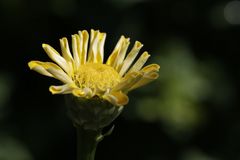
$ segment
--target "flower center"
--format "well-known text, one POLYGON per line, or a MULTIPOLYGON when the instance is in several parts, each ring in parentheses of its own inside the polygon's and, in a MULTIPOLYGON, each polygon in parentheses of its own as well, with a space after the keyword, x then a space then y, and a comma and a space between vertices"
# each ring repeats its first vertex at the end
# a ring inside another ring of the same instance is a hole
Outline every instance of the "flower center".
POLYGON ((93 63, 88 63, 83 65, 82 65, 75 74, 74 79, 75 82, 78 87, 83 89, 83 88, 87 87, 95 91, 97 89, 101 89, 99 90, 105 91, 112 88, 117 84, 120 82, 120 78, 121 78, 117 71, 113 68, 105 64, 93 63))

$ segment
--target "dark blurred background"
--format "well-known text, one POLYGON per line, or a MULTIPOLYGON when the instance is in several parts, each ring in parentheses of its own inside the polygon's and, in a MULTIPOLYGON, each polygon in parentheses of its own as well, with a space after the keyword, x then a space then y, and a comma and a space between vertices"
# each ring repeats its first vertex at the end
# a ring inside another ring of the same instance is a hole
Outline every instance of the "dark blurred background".
POLYGON ((0 0, 0 26, 1 46, 0 54, 1 58, 0 69, 0 160, 74 160, 76 155, 75 146, 75 130, 67 116, 63 95, 52 96, 48 89, 49 85, 59 83, 55 80, 45 77, 29 70, 27 63, 31 60, 51 61, 41 47, 41 43, 47 43, 59 50, 59 39, 67 35, 68 38, 79 30, 99 29, 107 34, 105 49, 106 57, 110 53, 120 36, 124 35, 131 38, 131 45, 137 40, 145 44, 143 50, 149 51, 151 58, 148 64, 153 62, 161 65, 160 77, 156 82, 130 93, 130 103, 126 106, 122 115, 114 122, 115 128, 113 134, 100 143, 96 155, 96 160, 240 160, 240 110, 238 93, 240 88, 239 83, 239 59, 237 58, 240 53, 240 1, 214 0, 210 1, 204 0, 151 0, 104 0, 92 1, 70 0, 44 0, 40 1, 28 0, 0 0))

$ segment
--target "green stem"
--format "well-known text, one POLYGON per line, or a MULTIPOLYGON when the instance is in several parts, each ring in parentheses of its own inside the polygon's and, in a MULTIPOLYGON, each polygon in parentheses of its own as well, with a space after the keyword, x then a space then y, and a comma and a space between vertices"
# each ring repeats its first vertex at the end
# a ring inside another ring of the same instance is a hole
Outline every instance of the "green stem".
POLYGON ((95 154, 97 146, 99 141, 99 137, 101 136, 101 130, 97 131, 91 130, 86 130, 82 128, 78 127, 77 130, 77 160, 94 160, 95 158, 95 154))

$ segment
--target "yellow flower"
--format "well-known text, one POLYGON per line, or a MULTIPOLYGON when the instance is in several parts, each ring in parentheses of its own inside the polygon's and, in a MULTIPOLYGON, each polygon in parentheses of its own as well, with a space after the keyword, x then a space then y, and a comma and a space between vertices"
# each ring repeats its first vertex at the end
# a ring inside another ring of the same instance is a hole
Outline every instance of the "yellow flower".
POLYGON ((143 45, 140 42, 136 41, 133 47, 127 55, 126 55, 128 47, 130 43, 128 38, 121 36, 110 56, 104 64, 104 45, 106 37, 106 33, 102 33, 98 31, 92 30, 91 31, 90 41, 88 31, 83 30, 78 32, 78 34, 72 35, 72 40, 71 51, 70 49, 68 41, 65 37, 60 40, 61 51, 62 55, 59 54, 54 48, 47 44, 41 44, 47 54, 55 63, 50 62, 30 61, 28 64, 31 69, 43 75, 55 78, 61 81, 64 85, 56 86, 50 86, 49 90, 53 94, 72 94, 77 97, 88 99, 95 97, 105 100, 116 106, 122 106, 128 104, 128 98, 127 93, 132 90, 142 86, 158 78, 159 65, 153 64, 143 67, 150 55, 146 52, 142 53, 139 59, 133 64, 135 59, 143 45))

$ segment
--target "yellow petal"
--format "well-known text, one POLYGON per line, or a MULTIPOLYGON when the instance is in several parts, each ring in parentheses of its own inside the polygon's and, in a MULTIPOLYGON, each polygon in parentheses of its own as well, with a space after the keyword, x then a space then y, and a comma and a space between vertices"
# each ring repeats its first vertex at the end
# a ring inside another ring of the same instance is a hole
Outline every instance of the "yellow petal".
POLYGON ((65 85, 57 86, 51 86, 49 87, 49 91, 53 94, 67 94, 71 93, 74 88, 73 85, 69 84, 63 84, 65 85))
POLYGON ((42 46, 45 51, 51 59, 55 62, 66 72, 70 75, 71 73, 71 69, 70 67, 64 58, 53 48, 50 45, 46 44, 42 44, 42 46))
POLYGON ((123 64, 123 61, 125 57, 128 47, 130 43, 129 38, 125 38, 123 42, 122 46, 119 53, 118 54, 117 58, 116 59, 116 64, 115 69, 119 72, 123 64))
POLYGON ((107 100, 108 101, 114 105, 117 106, 123 106, 127 104, 129 100, 127 95, 121 92, 111 92, 111 93, 104 95, 103 94, 103 99, 107 100))
POLYGON ((87 34, 89 33, 85 30, 77 32, 79 33, 80 43, 81 50, 80 57, 81 64, 85 64, 86 62, 88 47, 89 34, 87 34))
POLYGON ((160 67, 158 64, 151 64, 149 65, 148 65, 141 69, 142 72, 147 72, 145 73, 149 72, 156 71, 154 72, 159 71, 160 67))
POLYGON ((124 77, 119 84, 118 84, 110 91, 112 92, 121 91, 125 93, 127 93, 129 89, 141 79, 143 75, 139 72, 133 72, 129 74, 124 77))
POLYGON ((106 33, 101 33, 99 36, 99 40, 97 50, 97 62, 102 63, 103 63, 104 57, 104 46, 106 38, 106 33))
POLYGON ((92 98, 94 94, 93 95, 93 91, 89 88, 79 89, 81 88, 77 88, 73 90, 72 93, 74 96, 86 98, 92 98))
POLYGON ((61 51, 64 59, 65 59, 69 66, 69 68, 71 72, 71 73, 68 74, 73 75, 75 66, 72 55, 71 56, 71 51, 70 51, 68 42, 67 38, 63 37, 65 38, 60 39, 60 41, 61 51))
POLYGON ((132 86, 129 90, 130 91, 137 88, 141 87, 155 80, 159 77, 159 74, 155 72, 150 72, 150 73, 143 76, 137 83, 132 86))
POLYGON ((57 65, 51 62, 45 62, 35 61, 31 61, 30 63, 29 61, 29 65, 30 69, 32 69, 40 73, 41 74, 48 76, 53 77, 63 82, 64 83, 73 83, 72 79, 57 65))
POLYGON ((132 73, 130 72, 135 72, 140 70, 146 62, 147 60, 150 56, 148 53, 149 52, 144 52, 136 62, 131 68, 128 72, 127 74, 132 73))
POLYGON ((133 62, 139 52, 142 47, 143 46, 140 42, 136 41, 132 49, 129 54, 128 54, 126 58, 123 62, 122 66, 119 72, 120 76, 123 76, 129 68, 130 66, 133 62))
POLYGON ((126 37, 122 36, 121 36, 116 45, 114 49, 108 58, 107 62, 105 63, 108 65, 113 67, 115 63, 117 55, 119 54, 123 41, 123 39, 126 37))
POLYGON ((72 62, 73 58, 70 51, 68 42, 67 38, 63 37, 65 38, 60 39, 60 43, 62 54, 65 60, 71 62, 72 62))
POLYGON ((68 76, 70 75, 68 75, 58 66, 53 63, 51 65, 47 66, 46 70, 53 75, 53 77, 63 82, 64 83, 73 83, 72 79, 70 79, 72 78, 68 76))
POLYGON ((120 70, 118 69, 121 64, 122 66, 122 63, 125 57, 127 49, 130 43, 129 40, 131 39, 127 38, 123 37, 125 36, 121 36, 115 47, 113 51, 109 57, 106 64, 112 66, 114 68, 120 70))
POLYGON ((90 40, 90 44, 88 54, 88 62, 90 63, 94 63, 96 60, 97 55, 96 54, 97 47, 97 43, 98 42, 94 41, 98 39, 98 35, 100 32, 98 30, 96 31, 92 29, 91 31, 90 40))
POLYGON ((74 34, 76 35, 72 35, 72 50, 75 64, 76 68, 79 68, 80 66, 80 53, 82 52, 81 49, 82 49, 80 45, 81 45, 80 42, 80 38, 78 34, 74 34))
POLYGON ((104 53, 104 45, 106 37, 106 33, 101 33, 98 31, 91 30, 91 42, 88 55, 89 56, 88 58, 88 62, 93 63, 103 63, 104 53))
POLYGON ((28 65, 30 69, 35 71, 41 74, 46 76, 53 77, 53 75, 48 72, 43 66, 44 66, 44 62, 38 61, 30 61, 28 64, 28 65))
POLYGON ((97 63, 101 63, 103 62, 104 50, 103 52, 105 39, 106 38, 106 34, 104 33, 102 33, 98 32, 94 39, 92 43, 92 52, 91 56, 94 56, 91 58, 90 56, 90 60, 92 60, 89 62, 97 63))

